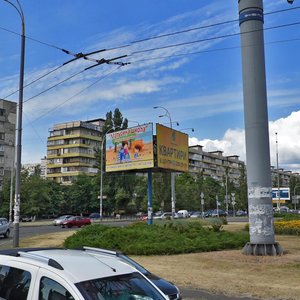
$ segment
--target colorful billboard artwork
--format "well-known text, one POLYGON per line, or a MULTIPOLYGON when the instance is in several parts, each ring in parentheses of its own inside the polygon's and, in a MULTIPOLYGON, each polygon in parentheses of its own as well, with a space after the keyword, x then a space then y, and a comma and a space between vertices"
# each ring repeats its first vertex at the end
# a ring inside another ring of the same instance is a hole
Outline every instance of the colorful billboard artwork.
POLYGON ((189 166, 188 157, 188 135, 186 134, 168 127, 166 127, 160 124, 156 124, 157 144, 157 161, 158 167, 171 170, 184 172, 188 172, 188 164, 189 166))
POLYGON ((110 133, 106 135, 106 172, 130 170, 138 169, 151 168, 154 166, 153 146, 153 124, 149 123, 119 131, 110 133))

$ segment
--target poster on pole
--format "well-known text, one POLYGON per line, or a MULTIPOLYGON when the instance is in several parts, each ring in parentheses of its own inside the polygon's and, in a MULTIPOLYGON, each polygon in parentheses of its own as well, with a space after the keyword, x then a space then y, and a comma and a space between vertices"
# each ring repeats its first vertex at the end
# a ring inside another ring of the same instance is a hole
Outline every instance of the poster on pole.
POLYGON ((150 168, 154 167, 153 142, 153 123, 145 124, 115 132, 109 133, 106 136, 106 146, 105 150, 106 158, 106 172, 120 171, 150 168))
POLYGON ((189 161, 188 160, 188 135, 184 133, 162 125, 160 124, 156 124, 157 146, 157 161, 158 167, 175 171, 184 172, 188 172, 189 161))

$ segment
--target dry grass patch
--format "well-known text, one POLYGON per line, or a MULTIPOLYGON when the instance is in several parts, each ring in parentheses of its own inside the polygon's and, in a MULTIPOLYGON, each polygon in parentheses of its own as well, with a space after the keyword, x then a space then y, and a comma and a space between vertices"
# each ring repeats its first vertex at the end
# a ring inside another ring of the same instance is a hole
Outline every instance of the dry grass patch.
MULTIPOLYGON (((285 250, 283 256, 275 257, 269 257, 247 256, 243 255, 240 250, 221 251, 213 252, 188 254, 164 256, 134 256, 133 258, 152 272, 175 283, 181 287, 188 287, 206 290, 210 292, 221 293, 231 296, 235 295, 253 297, 265 299, 300 299, 300 241, 299 237, 293 236, 277 236, 276 239, 285 250)), ((61 232, 43 235, 21 240, 21 247, 48 247, 46 246, 58 247, 62 246, 64 239, 73 234, 75 231, 61 232)), ((233 231, 242 229, 245 225, 244 223, 232 223, 228 225, 224 225, 224 230, 233 231)))
POLYGON ((63 232, 51 233, 40 236, 40 235, 24 239, 21 239, 20 243, 20 247, 63 247, 63 243, 66 238, 74 234, 77 231, 61 231, 63 232))
POLYGON ((246 256, 241 253, 241 250, 221 251, 204 253, 177 255, 158 257, 154 256, 150 257, 133 257, 139 262, 154 273, 171 281, 182 287, 190 287, 202 289, 212 292, 223 293, 230 296, 235 295, 261 298, 266 299, 300 299, 300 252, 299 254, 300 241, 299 237, 285 236, 280 236, 276 239, 286 250, 284 255, 279 257, 268 257, 246 256))

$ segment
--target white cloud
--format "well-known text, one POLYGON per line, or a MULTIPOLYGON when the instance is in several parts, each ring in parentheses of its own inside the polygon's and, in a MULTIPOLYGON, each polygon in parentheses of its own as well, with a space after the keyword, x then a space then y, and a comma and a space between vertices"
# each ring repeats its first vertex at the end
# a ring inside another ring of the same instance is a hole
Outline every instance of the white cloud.
MULTIPOLYGON (((292 113, 288 116, 269 123, 270 152, 271 164, 276 167, 276 137, 275 133, 277 132, 278 144, 279 168, 282 168, 296 172, 300 172, 300 144, 299 140, 300 130, 300 111, 292 113)), ((204 151, 210 151, 219 150, 224 152, 223 155, 239 155, 241 160, 246 161, 245 144, 245 135, 243 129, 227 129, 222 139, 211 140, 209 139, 200 140, 194 137, 189 139, 189 145, 200 145, 204 146, 204 151)))

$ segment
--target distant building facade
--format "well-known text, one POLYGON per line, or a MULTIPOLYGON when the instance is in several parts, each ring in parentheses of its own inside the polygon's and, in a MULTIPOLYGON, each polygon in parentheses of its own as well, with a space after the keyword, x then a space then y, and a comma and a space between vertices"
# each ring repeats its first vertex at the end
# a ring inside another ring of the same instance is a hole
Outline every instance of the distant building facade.
POLYGON ((106 120, 100 119, 94 119, 96 120, 68 122, 57 124, 50 130, 50 136, 48 137, 47 148, 47 177, 59 183, 66 184, 70 184, 81 174, 94 175, 99 171, 95 166, 96 164, 95 149, 100 147, 102 139, 102 129, 106 120))
MULTIPOLYGON (((246 173, 246 166, 244 162, 239 159, 239 156, 235 155, 229 156, 224 156, 222 151, 215 151, 207 152, 203 150, 203 146, 199 145, 189 146, 189 172, 192 174, 196 174, 202 172, 205 177, 211 177, 219 181, 223 181, 227 174, 229 180, 237 185, 239 179, 241 175, 241 170, 244 169, 246 173)), ((278 170, 271 166, 271 174, 273 186, 277 187, 277 179, 279 174, 280 187, 289 187, 290 181, 293 176, 300 181, 300 173, 294 173, 291 171, 287 171, 283 169, 278 170)))
POLYGON ((204 177, 211 177, 219 181, 223 181, 227 175, 227 179, 236 184, 237 184, 241 174, 241 168, 245 168, 245 163, 238 158, 240 157, 236 155, 228 156, 224 156, 222 151, 215 151, 207 152, 203 150, 203 146, 199 145, 189 146, 189 172, 192 174, 196 174, 202 172, 204 177))
POLYGON ((4 177, 10 178, 14 168, 15 152, 15 143, 16 121, 16 111, 17 103, 9 101, 0 99, 0 190, 2 190, 4 177))

